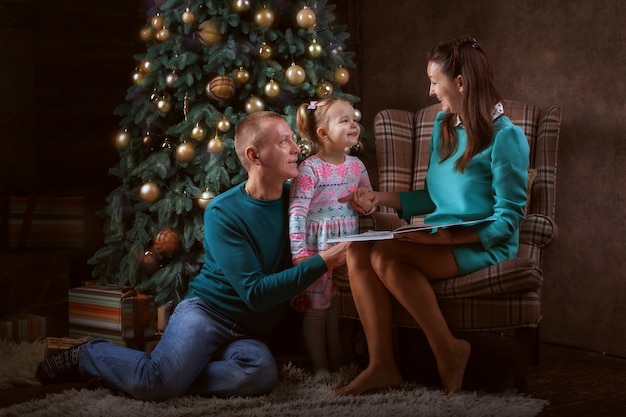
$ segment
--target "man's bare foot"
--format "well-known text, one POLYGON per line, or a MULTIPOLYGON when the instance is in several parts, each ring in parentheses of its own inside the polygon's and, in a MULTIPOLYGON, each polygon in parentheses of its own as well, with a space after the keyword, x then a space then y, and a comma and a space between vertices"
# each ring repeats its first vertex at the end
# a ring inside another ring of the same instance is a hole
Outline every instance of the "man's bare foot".
POLYGON ((438 370, 442 382, 444 394, 450 394, 457 393, 461 391, 464 373, 471 351, 471 346, 469 342, 465 340, 458 340, 454 355, 450 360, 438 362, 438 370))
POLYGON ((338 395, 358 395, 379 390, 398 387, 402 382, 402 377, 399 371, 395 367, 394 369, 382 368, 375 369, 372 367, 368 367, 357 376, 356 378, 346 385, 338 388, 334 391, 338 395))

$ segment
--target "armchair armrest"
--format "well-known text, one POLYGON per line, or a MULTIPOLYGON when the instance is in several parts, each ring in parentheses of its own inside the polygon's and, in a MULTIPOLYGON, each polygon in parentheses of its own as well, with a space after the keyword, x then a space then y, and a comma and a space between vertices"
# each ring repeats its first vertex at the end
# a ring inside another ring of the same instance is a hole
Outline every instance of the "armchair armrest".
POLYGON ((539 214, 529 214, 522 222, 520 226, 519 239, 521 243, 531 244, 539 247, 543 247, 549 244, 558 234, 558 229, 556 224, 553 219, 545 215, 539 214))

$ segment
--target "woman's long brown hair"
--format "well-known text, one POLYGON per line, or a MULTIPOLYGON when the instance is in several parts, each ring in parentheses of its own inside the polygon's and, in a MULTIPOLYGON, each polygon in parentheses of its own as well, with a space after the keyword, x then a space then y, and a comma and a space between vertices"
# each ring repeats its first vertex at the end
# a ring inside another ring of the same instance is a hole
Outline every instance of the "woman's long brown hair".
MULTIPOLYGON (((494 107, 497 103, 502 101, 502 97, 496 86, 491 62, 486 52, 473 37, 464 37, 436 45, 427 55, 428 61, 438 63, 442 72, 451 80, 460 75, 463 83, 463 108, 460 116, 467 133, 468 141, 467 148, 463 155, 456 161, 455 166, 462 173, 472 157, 488 146, 492 139, 493 128, 492 113, 494 107)), ((455 153, 458 145, 455 126, 457 115, 449 113, 444 116, 442 128, 442 143, 439 153, 442 160, 449 158, 455 153)))

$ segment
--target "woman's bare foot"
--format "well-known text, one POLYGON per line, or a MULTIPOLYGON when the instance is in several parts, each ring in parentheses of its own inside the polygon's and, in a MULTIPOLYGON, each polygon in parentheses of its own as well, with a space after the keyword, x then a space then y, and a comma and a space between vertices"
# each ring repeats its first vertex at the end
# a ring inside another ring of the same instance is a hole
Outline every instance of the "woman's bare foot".
POLYGON ((365 370, 360 373, 356 378, 346 385, 338 388, 334 391, 338 395, 358 395, 374 391, 396 387, 402 384, 402 377, 399 371, 395 368, 392 369, 379 367, 378 369, 368 366, 365 370))
POLYGON ((454 350, 453 356, 450 356, 451 359, 446 361, 438 361, 438 370, 442 383, 444 394, 450 394, 457 393, 461 390, 464 373, 471 351, 471 346, 468 341, 459 339, 454 350))

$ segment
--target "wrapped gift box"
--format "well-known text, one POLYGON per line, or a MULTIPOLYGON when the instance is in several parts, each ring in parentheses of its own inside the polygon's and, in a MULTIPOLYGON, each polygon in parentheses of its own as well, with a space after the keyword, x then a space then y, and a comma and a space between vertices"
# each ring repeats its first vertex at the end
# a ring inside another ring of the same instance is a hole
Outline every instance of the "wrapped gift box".
POLYGON ((59 353, 68 349, 76 345, 83 343, 89 339, 85 338, 80 338, 58 337, 46 337, 46 345, 45 356, 46 358, 59 353))
POLYGON ((13 321, 4 318, 0 318, 0 340, 4 340, 13 341, 13 321))
POLYGON ((6 198, 5 210, 6 238, 7 247, 12 248, 75 248, 84 246, 84 211, 85 201, 84 197, 12 196, 6 198))
POLYGON ((0 321, 0 339, 11 340, 17 342, 27 341, 28 342, 32 342, 46 337, 47 321, 46 317, 24 313, 20 313, 3 317, 0 321))
POLYGON ((69 334, 70 338, 101 337, 121 346, 130 346, 134 347, 157 338, 157 309, 153 297, 143 294, 139 294, 133 291, 109 286, 94 285, 70 289, 68 293, 69 315, 69 334))

